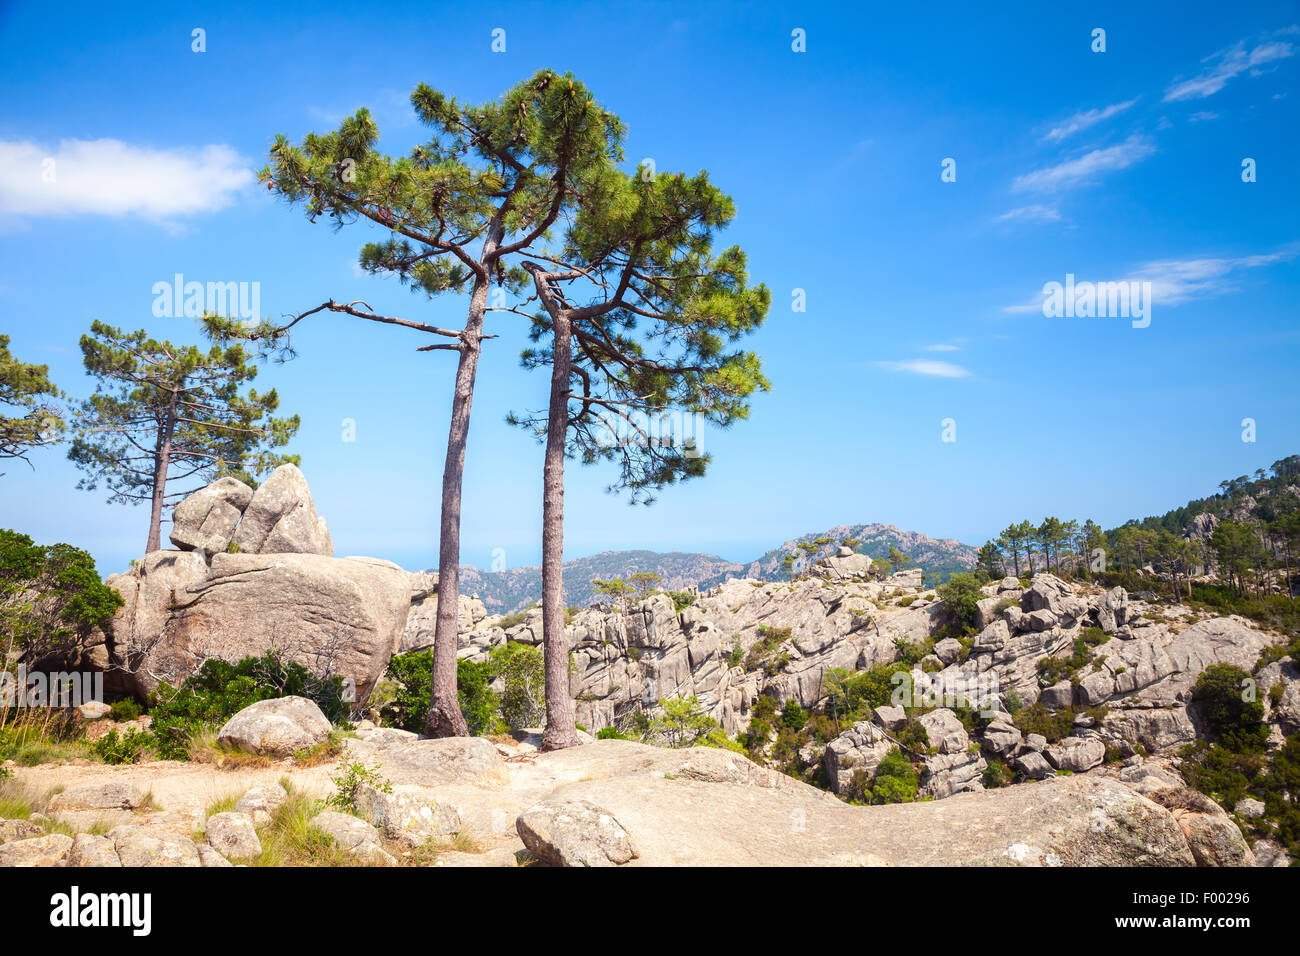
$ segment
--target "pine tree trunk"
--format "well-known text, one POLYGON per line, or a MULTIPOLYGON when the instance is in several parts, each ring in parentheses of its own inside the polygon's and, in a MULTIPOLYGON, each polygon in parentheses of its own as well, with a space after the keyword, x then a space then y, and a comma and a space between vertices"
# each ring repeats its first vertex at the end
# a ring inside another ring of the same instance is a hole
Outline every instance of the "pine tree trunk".
POLYGON ((563 594, 564 473, 569 414, 568 401, 571 360, 570 326, 567 314, 562 308, 553 311, 553 358, 544 467, 542 555, 542 609, 546 690, 546 725, 542 738, 541 750, 555 750, 579 745, 569 684, 569 651, 565 629, 563 594))
POLYGON ((152 485, 150 526, 145 554, 161 550, 161 517, 165 502, 165 490, 171 450, 172 436, 175 425, 175 414, 177 395, 173 390, 170 404, 163 422, 160 428, 156 446, 154 471, 152 485))
POLYGON ((464 465, 477 363, 481 349, 481 335, 488 294, 488 280, 480 279, 475 285, 459 355, 442 488, 437 613, 433 646, 430 706, 425 725, 425 735, 432 737, 469 736, 469 730, 459 706, 457 683, 460 527, 464 465))

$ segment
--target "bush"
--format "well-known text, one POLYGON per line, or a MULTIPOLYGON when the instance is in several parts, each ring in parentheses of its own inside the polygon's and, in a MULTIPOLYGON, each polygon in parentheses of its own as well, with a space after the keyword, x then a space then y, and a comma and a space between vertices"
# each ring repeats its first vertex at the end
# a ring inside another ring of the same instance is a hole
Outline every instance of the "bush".
POLYGON ((916 799, 919 786, 916 772, 902 751, 895 747, 888 752, 877 767, 871 789, 872 804, 886 804, 912 802, 916 799))
POLYGON ((604 727, 597 732, 596 736, 597 740, 614 739, 624 740, 629 739, 627 735, 619 731, 614 727, 604 727))
POLYGON ((490 659, 494 673, 500 675, 504 685, 500 700, 500 713, 512 731, 540 725, 545 717, 545 678, 543 653, 539 648, 514 642, 508 642, 490 651, 490 659))
MULTIPOLYGON (((423 732, 430 702, 432 673, 432 651, 427 649, 396 655, 391 659, 386 677, 396 685, 392 697, 380 707, 380 718, 385 724, 416 733, 423 732)), ((497 700, 488 687, 494 677, 490 663, 459 660, 457 664, 457 680, 459 704, 470 733, 476 736, 495 731, 497 700)))
POLYGON ((344 764, 340 769, 340 773, 330 778, 335 787, 334 792, 321 800, 322 806, 331 808, 347 813, 355 813, 357 794, 361 787, 369 786, 383 793, 392 793, 392 784, 380 775, 378 767, 368 768, 360 761, 354 760, 344 764))
POLYGON ((1268 731, 1263 722, 1264 710, 1262 702, 1257 699, 1257 688, 1253 679, 1244 669, 1228 664, 1212 664, 1198 676, 1191 699, 1200 709, 1214 734, 1223 745, 1236 752, 1256 752, 1263 749, 1268 731))
POLYGON ((132 697, 125 697, 111 703, 110 716, 112 720, 120 722, 127 722, 137 719, 143 713, 143 709, 138 701, 132 697))
POLYGON ((978 603, 984 596, 981 590, 979 581, 973 573, 961 572, 952 575, 944 584, 937 586, 936 592, 945 605, 945 633, 958 637, 975 632, 978 628, 979 616, 978 603))
POLYGON ((343 681, 340 677, 319 678, 297 663, 284 661, 273 651, 259 658, 244 658, 235 665, 220 659, 210 659, 177 689, 162 682, 150 697, 150 710, 153 717, 152 730, 158 754, 162 759, 187 759, 191 738, 205 726, 223 723, 241 710, 261 700, 289 696, 301 696, 313 700, 330 721, 337 722, 347 717, 347 705, 343 699, 343 681))
POLYGON ((39 547, 29 536, 7 529, 0 529, 0 630, 25 657, 32 661, 68 650, 72 639, 108 622, 124 601, 115 589, 103 584, 90 554, 65 543, 39 547))
POLYGON ((152 743, 152 735, 133 727, 120 736, 116 729, 111 730, 91 744, 91 750, 107 764, 124 764, 138 762, 145 751, 152 743))
POLYGON ((698 595, 687 591, 670 590, 666 592, 673 602, 676 613, 679 613, 696 602, 698 595))
POLYGON ((787 700, 781 715, 781 722, 785 727, 795 730, 801 729, 808 722, 808 713, 794 698, 787 700))

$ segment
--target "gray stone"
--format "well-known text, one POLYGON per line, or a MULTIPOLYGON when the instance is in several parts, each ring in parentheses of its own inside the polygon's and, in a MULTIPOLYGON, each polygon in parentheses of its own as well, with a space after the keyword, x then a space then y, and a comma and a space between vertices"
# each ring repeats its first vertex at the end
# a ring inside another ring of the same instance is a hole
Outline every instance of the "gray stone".
POLYGON ((269 784, 254 787, 245 792, 236 804, 235 811, 250 816, 255 826, 264 826, 270 823, 274 814, 287 800, 288 795, 285 789, 278 784, 269 784))
POLYGON ((1105 745, 1096 738, 1066 737, 1057 744, 1048 746, 1044 752, 1047 759, 1055 769, 1081 773, 1101 764, 1105 756, 1105 745))
POLYGON ((317 515, 306 479, 295 465, 287 464, 276 468, 254 493, 234 534, 233 543, 241 554, 261 554, 303 553, 330 556, 334 553, 331 539, 323 519, 317 515))
POLYGON ((281 757, 291 756, 294 752, 313 747, 325 740, 331 731, 331 725, 317 705, 307 698, 291 696, 259 701, 240 711, 222 726, 218 733, 218 742, 244 752, 281 757))
POLYGON ((261 855, 262 848, 251 816, 241 812, 221 812, 208 818, 205 831, 208 843, 211 847, 228 860, 235 859, 249 859, 261 855))
POLYGON ((225 551, 231 542, 241 517, 254 495, 253 489, 233 477, 223 477, 183 499, 174 510, 170 541, 183 550, 211 554, 225 551))
POLYGON ((132 783, 113 781, 101 784, 85 785, 64 790, 54 796, 47 805, 47 812, 66 810, 131 810, 140 806, 144 799, 144 793, 132 783))
POLYGON ((65 835, 56 833, 46 836, 20 840, 0 845, 0 867, 56 867, 65 866, 73 846, 73 839, 65 835))
POLYGON ((112 841, 105 837, 84 833, 75 835, 67 865, 73 867, 108 868, 116 868, 122 865, 112 841))
POLYGON ((568 867, 612 866, 625 863, 637 857, 638 853, 625 829, 611 813, 588 801, 577 800, 535 806, 521 814, 516 821, 517 832, 527 848, 541 861, 550 865, 568 867))

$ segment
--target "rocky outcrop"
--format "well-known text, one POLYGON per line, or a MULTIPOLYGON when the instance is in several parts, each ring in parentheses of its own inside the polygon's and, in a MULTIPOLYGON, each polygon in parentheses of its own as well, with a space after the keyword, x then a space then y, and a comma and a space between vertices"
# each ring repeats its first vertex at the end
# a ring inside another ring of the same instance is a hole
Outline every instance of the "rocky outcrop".
POLYGON ((176 686, 211 657, 233 661, 274 651, 324 677, 341 676, 358 701, 364 700, 402 641, 414 595, 411 576, 393 563, 372 558, 335 558, 324 520, 317 514, 304 476, 294 465, 278 467, 256 492, 232 478, 223 478, 183 500, 176 508, 171 540, 184 550, 151 552, 129 571, 106 580, 123 595, 124 603, 106 629, 104 645, 91 658, 114 679, 110 691, 124 689, 146 697, 162 680, 176 686))
POLYGON ((527 849, 543 862, 551 865, 570 867, 614 866, 626 863, 639 856, 625 829, 608 811, 585 800, 573 800, 534 807, 517 817, 516 828, 527 849))
POLYGON ((146 692, 163 679, 174 685, 193 673, 209 656, 233 661, 274 651, 321 676, 339 676, 354 689, 358 700, 364 698, 385 670, 405 627, 410 595, 408 574, 392 563, 366 558, 331 558, 313 554, 223 554, 214 555, 209 573, 201 580, 177 591, 168 619, 152 641, 140 645, 135 671, 138 685, 146 692))

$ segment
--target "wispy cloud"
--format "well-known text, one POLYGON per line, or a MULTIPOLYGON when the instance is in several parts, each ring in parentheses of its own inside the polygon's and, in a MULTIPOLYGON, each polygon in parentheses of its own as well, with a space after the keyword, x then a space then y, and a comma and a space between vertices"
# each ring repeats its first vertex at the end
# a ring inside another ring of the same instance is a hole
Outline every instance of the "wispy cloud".
POLYGON ((1294 53, 1294 47, 1290 42, 1274 39, 1279 35, 1295 33, 1297 28, 1292 27, 1276 33, 1248 49, 1245 41, 1240 41, 1227 49, 1216 53, 1201 62, 1211 65, 1199 75, 1188 79, 1175 80, 1166 90, 1163 99, 1166 102, 1206 98, 1220 91, 1234 78, 1247 71, 1255 71, 1263 65, 1291 57, 1294 53))
POLYGON ((1233 275, 1241 272, 1292 260, 1300 253, 1300 243, 1294 243, 1274 253, 1228 258, 1169 259, 1150 262, 1139 268, 1130 278, 1135 280, 1152 282, 1153 299, 1165 305, 1179 304, 1198 298, 1228 293, 1237 290, 1233 275))
POLYGON ((952 344, 942 343, 924 346, 922 350, 933 352, 953 352, 959 350, 959 346, 952 344))
POLYGON ((1035 190, 1048 191, 1066 188, 1079 184, 1103 173, 1123 169, 1153 154, 1156 148, 1144 138, 1134 135, 1122 143, 1111 147, 1095 149, 1078 157, 1053 166, 1031 172, 1017 177, 1012 186, 1013 191, 1035 190))
MULTIPOLYGON (((1179 305, 1197 299, 1230 293, 1238 289, 1236 278, 1242 272, 1293 260, 1300 255, 1300 242, 1295 242, 1271 253, 1237 257, 1211 257, 1156 260, 1141 265, 1117 281, 1151 282, 1151 300, 1163 306, 1179 305)), ((1013 314, 1041 312, 1044 294, 1040 293, 1032 299, 1023 303, 1003 307, 1002 312, 1013 314)), ((1063 277, 1051 277, 1055 281, 1062 281, 1063 277)), ((1077 276, 1080 281, 1089 277, 1077 276)))
POLYGON ((1061 215, 1056 208, 1038 204, 1015 208, 995 218, 994 222, 1034 222, 1039 223, 1061 221, 1061 215))
POLYGON ((874 363, 879 366, 890 370, 927 376, 949 378, 962 378, 970 374, 966 368, 945 361, 924 359, 914 359, 902 361, 881 361, 874 363))
POLYGON ((236 193, 254 182, 255 176, 247 164, 230 146, 213 145, 192 149, 158 149, 136 146, 114 139, 84 140, 63 140, 52 150, 30 141, 0 141, 0 216, 32 217, 43 216, 96 215, 115 217, 136 217, 165 224, 176 218, 218 210, 233 203, 236 193))
POLYGON ((1220 118, 1220 113, 1209 111, 1199 111, 1189 115, 1189 120, 1194 123, 1210 121, 1216 120, 1220 118))
POLYGON ((1041 138, 1046 141, 1059 142, 1076 133, 1091 127, 1131 108, 1138 101, 1136 97, 1127 101, 1076 113, 1058 126, 1053 127, 1041 138))

